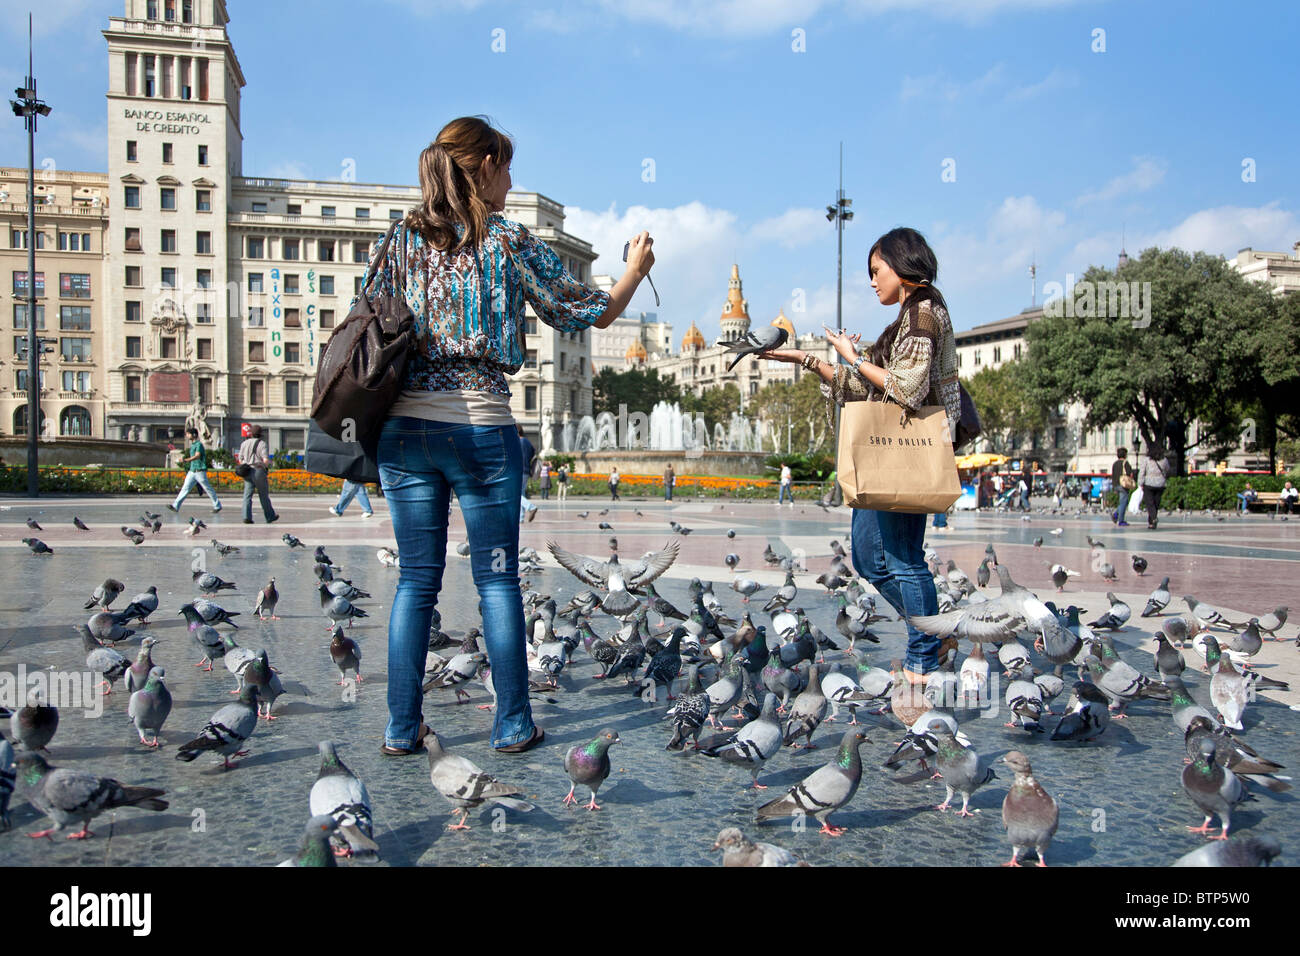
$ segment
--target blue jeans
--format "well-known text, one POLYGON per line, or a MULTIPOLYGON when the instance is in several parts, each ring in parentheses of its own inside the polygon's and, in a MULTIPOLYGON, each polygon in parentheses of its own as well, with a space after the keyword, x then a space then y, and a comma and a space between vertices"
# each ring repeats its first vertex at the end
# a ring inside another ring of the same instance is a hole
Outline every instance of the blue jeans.
POLYGON ((206 492, 212 503, 214 512, 221 510, 222 506, 213 488, 209 482, 206 470, 196 470, 187 471, 183 484, 173 505, 178 510, 193 488, 196 483, 206 492))
POLYGON ((524 521, 527 512, 537 510, 537 506, 531 503, 524 494, 524 490, 526 486, 527 476, 521 473, 520 480, 520 500, 519 523, 524 521))
POLYGON ((332 509, 338 514, 342 514, 355 497, 359 500, 364 513, 372 513, 373 509, 367 494, 364 483, 356 483, 345 479, 340 491, 340 497, 332 509))
POLYGON ((1126 522, 1126 514, 1131 498, 1132 491, 1121 486, 1118 493, 1118 499, 1116 515, 1117 522, 1126 522))
POLYGON ((466 524, 473 577, 479 594, 483 633, 497 699, 491 745, 498 748, 529 739, 535 730, 529 702, 523 609, 518 570, 519 527, 511 518, 522 493, 523 478, 520 447, 513 426, 454 425, 395 415, 386 421, 380 434, 377 456, 383 491, 388 501, 398 549, 402 556, 400 575, 389 624, 387 745, 402 748, 412 747, 422 719, 422 684, 432 614, 439 596, 445 565, 450 494, 454 489, 466 524))
MULTIPOLYGON (((937 593, 923 554, 925 515, 853 509, 851 530, 852 560, 855 570, 875 587, 900 615, 917 616, 938 614, 937 593)), ((914 673, 927 674, 938 669, 939 637, 922 633, 909 624, 905 666, 914 673)))
POLYGON ((784 501, 788 494, 792 503, 793 501, 793 495, 791 486, 786 483, 781 483, 779 492, 778 505, 784 502, 784 501))
POLYGON ((252 474, 249 478, 245 479, 242 500, 242 509, 244 519, 252 521, 252 498, 255 490, 258 495, 264 516, 268 520, 276 516, 269 494, 269 485, 266 468, 254 467, 252 474))
POLYGON ((932 526, 936 528, 946 528, 948 525, 948 517, 946 512, 934 514, 932 526))

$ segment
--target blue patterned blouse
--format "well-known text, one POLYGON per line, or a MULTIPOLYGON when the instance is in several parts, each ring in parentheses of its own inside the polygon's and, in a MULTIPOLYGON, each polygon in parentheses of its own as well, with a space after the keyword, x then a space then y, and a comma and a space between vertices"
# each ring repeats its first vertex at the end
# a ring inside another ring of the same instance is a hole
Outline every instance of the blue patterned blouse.
MULTIPOLYGON (((591 327, 606 311, 609 294, 589 287, 566 272, 559 256, 545 242, 531 235, 523 225, 493 213, 488 220, 488 236, 477 250, 469 248, 453 254, 437 250, 418 233, 400 226, 372 285, 370 295, 395 291, 395 275, 405 275, 404 292, 414 315, 419 350, 408 364, 404 388, 419 391, 477 390, 509 395, 506 377, 523 366, 525 300, 545 324, 568 334, 591 327)), ((369 261, 373 264, 382 243, 382 235, 372 245, 369 261)))

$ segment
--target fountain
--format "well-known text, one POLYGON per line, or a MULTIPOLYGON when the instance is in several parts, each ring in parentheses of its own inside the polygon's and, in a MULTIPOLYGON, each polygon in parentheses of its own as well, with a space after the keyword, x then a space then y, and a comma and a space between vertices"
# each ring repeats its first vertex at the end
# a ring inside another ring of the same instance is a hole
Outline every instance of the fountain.
POLYGON ((762 442, 766 432, 761 421, 756 423, 735 412, 727 423, 717 422, 711 432, 703 416, 681 411, 680 404, 662 401, 655 404, 648 415, 620 408, 619 415, 607 411, 570 420, 567 415, 555 429, 558 451, 578 456, 576 469, 603 472, 616 463, 623 472, 659 474, 667 463, 673 463, 679 474, 690 473, 685 462, 709 458, 695 473, 726 474, 730 473, 751 474, 760 469, 752 456, 763 453, 762 442), (734 461, 714 457, 718 452, 739 453, 734 461))

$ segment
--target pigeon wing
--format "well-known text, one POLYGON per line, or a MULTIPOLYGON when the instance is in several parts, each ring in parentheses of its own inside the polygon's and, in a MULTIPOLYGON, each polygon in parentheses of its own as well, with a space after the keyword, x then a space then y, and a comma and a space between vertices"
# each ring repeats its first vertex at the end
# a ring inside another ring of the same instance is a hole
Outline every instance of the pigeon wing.
POLYGON ((625 581, 628 586, 640 586, 651 582, 660 576, 674 563, 679 551, 679 546, 675 541, 669 541, 662 550, 649 556, 648 560, 640 561, 630 566, 625 576, 625 581))
POLYGON ((595 587, 608 588, 608 565, 604 562, 599 562, 591 558, 573 554, 560 547, 554 542, 547 542, 548 548, 559 564, 584 583, 595 587))

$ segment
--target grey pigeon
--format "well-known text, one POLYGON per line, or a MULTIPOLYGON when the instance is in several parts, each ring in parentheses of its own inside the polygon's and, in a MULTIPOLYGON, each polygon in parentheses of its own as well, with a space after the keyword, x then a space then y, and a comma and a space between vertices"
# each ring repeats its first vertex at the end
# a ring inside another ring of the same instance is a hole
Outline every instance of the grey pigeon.
POLYGON ((421 688, 425 694, 436 688, 455 688, 458 703, 469 699, 469 694, 460 686, 476 678, 480 669, 487 663, 487 655, 480 652, 473 653, 460 653, 453 656, 442 668, 430 675, 421 688))
POLYGON ((218 710, 196 737, 178 748, 177 759, 190 762, 204 752, 214 752, 223 755, 223 769, 231 769, 230 756, 239 757, 247 752, 240 749, 257 727, 257 687, 249 685, 242 690, 238 701, 226 705, 218 710))
POLYGON ((1202 717, 1217 731, 1223 731, 1222 724, 1207 710, 1195 702, 1183 681, 1178 677, 1167 677, 1164 682, 1169 689, 1173 720, 1181 732, 1186 733, 1194 718, 1202 717))
POLYGON ((275 586, 275 578, 271 577, 268 584, 258 592, 254 613, 261 619, 269 616, 272 621, 280 619, 274 614, 279 598, 279 593, 275 586))
POLYGON ((331 849, 330 842, 332 834, 336 831, 338 824, 334 817, 329 815, 312 816, 306 825, 303 841, 295 856, 278 864, 279 867, 337 867, 335 856, 331 849))
POLYGON ((1173 867, 1246 867, 1269 866, 1272 860, 1281 854, 1281 845, 1275 838, 1264 836, 1248 836, 1219 842, 1208 843, 1186 854, 1173 863, 1173 867))
POLYGON ((1231 810, 1239 803, 1250 798, 1247 790, 1233 771, 1219 764, 1215 758, 1216 746, 1212 739, 1202 739, 1199 744, 1199 753, 1192 763, 1183 768, 1181 778, 1184 790, 1205 816, 1201 827, 1187 827, 1188 831, 1208 836, 1211 829, 1209 825, 1215 815, 1219 816, 1222 826, 1221 833, 1216 837, 1208 837, 1217 840, 1227 840, 1231 822, 1231 810))
POLYGON ((723 851, 723 867, 773 867, 806 866, 792 852, 769 843, 750 841, 739 828, 729 827, 720 831, 711 849, 723 851))
POLYGON ((331 621, 331 628, 345 622, 350 623, 355 618, 364 618, 369 616, 367 612, 360 608, 355 606, 346 598, 333 595, 323 582, 318 588, 320 599, 320 606, 324 615, 331 621))
POLYGON ((1210 700, 1218 711, 1224 726, 1231 730, 1240 731, 1244 729, 1240 721, 1250 697, 1250 693, 1246 681, 1234 667, 1230 656, 1225 654, 1220 656, 1217 668, 1210 681, 1210 700))
POLYGON ((322 741, 318 744, 321 760, 318 776, 312 787, 309 800, 312 817, 330 816, 338 823, 338 829, 334 839, 340 845, 336 853, 343 856, 363 855, 368 858, 378 857, 379 848, 373 839, 373 822, 369 796, 364 784, 338 756, 334 744, 329 741, 322 741))
POLYGON ((1015 772, 1015 779, 1004 799, 1002 810, 1003 823, 1013 850, 1012 859, 1005 866, 1020 867, 1019 856, 1031 848, 1037 853, 1039 867, 1046 867, 1045 853, 1059 824, 1059 808, 1055 799, 1049 795, 1033 775, 1029 760, 1022 752, 1012 750, 1002 760, 1015 772))
POLYGON ((700 747, 700 753, 729 762, 746 766, 750 769, 752 785, 755 789, 766 789, 765 785, 758 785, 757 776, 765 762, 780 750, 783 742, 783 731, 776 717, 777 697, 769 692, 765 697, 760 716, 733 732, 708 738, 700 747))
POLYGON ((37 555, 50 554, 54 553, 53 549, 37 538, 31 537, 21 539, 22 543, 28 546, 30 552, 37 555))
POLYGON ((85 625, 75 625, 81 637, 86 655, 85 662, 87 669, 101 675, 105 696, 112 693, 112 685, 130 669, 131 661, 116 650, 100 645, 85 625))
POLYGON ((638 588, 655 580, 671 566, 678 555, 679 547, 676 542, 667 542, 662 550, 636 562, 624 565, 615 553, 605 562, 568 552, 552 541, 547 541, 548 548, 559 564, 585 584, 608 591, 600 606, 608 613, 618 616, 629 614, 637 608, 639 602, 627 589, 638 588))
POLYGON ((68 839, 85 839, 94 835, 89 829, 90 821, 104 811, 129 806, 158 812, 168 808, 167 801, 160 799, 166 792, 160 789, 122 785, 118 781, 85 772, 53 767, 38 753, 24 751, 16 756, 17 777, 22 793, 34 807, 50 818, 54 826, 28 836, 47 837, 61 830, 69 823, 80 821, 83 829, 68 835, 68 839))
POLYGON ((1042 732, 1040 721, 1044 707, 1041 688, 1031 680, 1016 679, 1010 682, 1005 693, 1005 701, 1014 719, 1004 725, 1008 727, 1016 727, 1015 720, 1018 719, 1022 728, 1042 732))
POLYGON ((119 618, 109 611, 99 611, 92 615, 87 622, 86 627, 97 643, 108 644, 121 642, 133 635, 135 631, 124 626, 119 618))
POLYGON ((354 640, 346 636, 341 627, 335 625, 329 650, 331 657, 341 674, 339 686, 345 685, 347 671, 352 669, 355 673, 355 682, 359 685, 362 681, 362 676, 359 669, 361 660, 361 650, 354 640))
POLYGON ((184 604, 178 612, 186 617, 188 632, 203 653, 203 658, 196 665, 202 667, 206 664, 205 670, 211 671, 215 660, 225 655, 225 644, 220 633, 213 627, 205 622, 193 604, 184 604))
POLYGON ((44 530, 34 518, 29 517, 26 520, 27 527, 33 530, 40 531, 44 530))
POLYGON ((783 740, 784 744, 798 749, 800 745, 795 743, 800 737, 804 737, 806 749, 816 749, 811 737, 826 715, 828 703, 822 691, 819 666, 814 663, 809 666, 808 684, 792 702, 786 721, 783 740))
POLYGON ((1262 639, 1258 619, 1252 618, 1241 632, 1237 635, 1227 649, 1238 654, 1243 654, 1248 658, 1254 657, 1262 647, 1262 639))
POLYGON ((119 581, 113 578, 108 578, 99 586, 95 589, 92 595, 85 603, 83 607, 87 610, 96 607, 106 611, 126 587, 119 581))
POLYGON ((324 583, 330 593, 337 597, 343 597, 350 601, 354 601, 358 599, 371 597, 370 593, 353 585, 351 581, 340 578, 332 578, 324 583))
POLYGON ((1285 606, 1278 606, 1275 610, 1260 617, 1257 622, 1257 627, 1260 633, 1276 639, 1276 632, 1287 623, 1289 608, 1285 606))
POLYGON ((159 607, 159 600, 156 586, 151 586, 145 591, 135 595, 125 609, 117 614, 117 619, 124 624, 132 620, 147 624, 147 618, 159 607))
POLYGON ((87 531, 91 530, 78 516, 74 515, 73 522, 75 527, 83 531, 87 531))
POLYGON ((215 625, 221 623, 226 623, 238 630, 238 626, 232 619, 242 613, 228 611, 215 603, 202 598, 196 598, 191 603, 206 624, 215 625))
POLYGON ((946 788, 945 800, 934 808, 940 811, 947 811, 956 792, 963 796, 963 804, 957 815, 962 817, 973 816, 968 807, 970 796, 980 787, 997 777, 991 766, 983 766, 978 753, 971 747, 963 745, 955 736, 948 725, 941 720, 930 721, 928 729, 937 744, 934 756, 938 770, 941 774, 946 788))
POLYGON ((730 372, 742 358, 779 348, 787 342, 788 334, 784 328, 774 324, 754 330, 747 331, 744 335, 732 340, 720 340, 714 344, 724 346, 726 351, 735 355, 726 369, 730 372))
POLYGON ((128 714, 136 728, 142 744, 156 748, 160 746, 158 735, 172 708, 172 698, 164 682, 166 672, 162 666, 156 666, 151 669, 143 686, 131 695, 128 710, 128 714), (152 740, 146 739, 146 730, 152 734, 152 740))
POLYGON ((671 751, 683 751, 688 736, 692 739, 697 750, 699 735, 706 719, 710 716, 711 705, 710 696, 704 691, 699 679, 699 664, 691 664, 688 673, 688 684, 686 692, 677 699, 674 705, 665 715, 674 721, 674 732, 665 749, 671 751))
POLYGON ((1102 691, 1090 682, 1078 681, 1073 686, 1066 713, 1062 717, 1052 735, 1050 740, 1093 740, 1104 732, 1110 721, 1109 699, 1102 691))
POLYGON ((142 532, 135 528, 124 526, 120 526, 120 532, 136 546, 143 544, 145 537, 142 532))
POLYGON ((1117 598, 1115 594, 1108 591, 1106 595, 1110 603, 1110 608, 1095 621, 1090 623, 1089 627, 1102 629, 1115 630, 1122 628, 1131 616, 1131 609, 1128 604, 1117 598))
POLYGON ((828 814, 848 803, 856 792, 861 779, 862 764, 859 750, 863 742, 870 742, 860 727, 846 732, 835 755, 829 763, 815 771, 793 787, 783 796, 760 806, 757 811, 758 820, 762 821, 789 816, 811 815, 822 824, 820 832, 830 836, 839 836, 845 832, 845 828, 829 825, 828 814))
POLYGON ((470 811, 485 803, 495 803, 515 810, 530 811, 534 806, 521 798, 525 792, 519 788, 503 783, 485 772, 467 758, 447 752, 436 732, 429 732, 424 739, 427 747, 431 781, 435 789, 453 805, 454 811, 462 816, 457 823, 447 825, 449 830, 470 829, 465 822, 470 811))
POLYGON ((565 754, 564 766, 572 785, 563 802, 565 806, 575 805, 579 802, 573 793, 579 783, 591 790, 591 798, 585 808, 592 812, 601 809, 596 802, 597 792, 612 769, 608 754, 609 747, 622 741, 615 730, 607 728, 599 732, 592 741, 571 747, 565 754))
POLYGON ((204 571, 196 571, 192 573, 192 580, 203 594, 213 595, 223 590, 236 590, 236 583, 225 580, 213 573, 204 571))
POLYGON ((125 675, 126 688, 129 693, 133 693, 143 687, 154 665, 151 655, 152 648, 160 642, 156 639, 148 636, 143 638, 136 659, 130 666, 125 675))
POLYGON ((57 707, 41 703, 42 692, 34 690, 29 696, 27 704, 12 713, 10 720, 10 737, 21 747, 29 751, 44 750, 56 732, 59 722, 59 713, 57 707))
POLYGON ((285 532, 287 533, 282 534, 281 539, 290 549, 307 547, 295 535, 285 532))
POLYGON ((15 761, 14 748, 0 731, 0 832, 6 831, 11 828, 9 809, 12 794, 15 788, 15 761))
POLYGON ((1216 607, 1200 602, 1193 596, 1188 595, 1183 598, 1190 614, 1206 627, 1213 627, 1236 628, 1244 625, 1233 625, 1216 607))
POLYGON ((244 678, 245 671, 258 657, 257 653, 250 648, 240 646, 228 632, 221 635, 225 648, 223 659, 224 663, 231 675, 235 677, 237 682, 236 689, 231 693, 237 693, 245 687, 247 683, 244 678))
POLYGON ((1153 590, 1140 616, 1145 617, 1160 615, 1172 600, 1169 590, 1169 578, 1165 577, 1157 588, 1153 590))
POLYGON ((785 582, 763 607, 764 612, 771 614, 775 611, 786 607, 796 598, 798 589, 795 584, 793 571, 789 570, 786 574, 785 582))
MULTIPOLYGON (((1172 645, 1163 630, 1154 637, 1157 646, 1155 657, 1158 672, 1161 676, 1162 680, 1171 676, 1178 677, 1182 674, 1186 666, 1185 660, 1181 652, 1172 645)), ((1181 619, 1175 618, 1168 618, 1164 623, 1181 619)))

